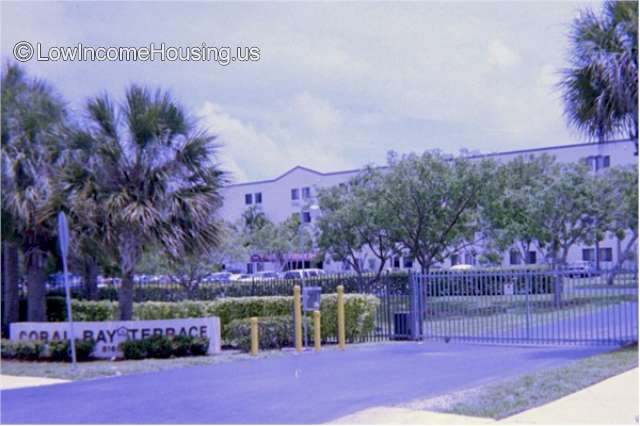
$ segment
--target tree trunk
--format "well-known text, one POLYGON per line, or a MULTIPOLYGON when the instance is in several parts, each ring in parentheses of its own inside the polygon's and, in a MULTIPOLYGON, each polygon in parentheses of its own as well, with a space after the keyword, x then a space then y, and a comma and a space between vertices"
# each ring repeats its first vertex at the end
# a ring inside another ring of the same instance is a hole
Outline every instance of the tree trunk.
POLYGON ((3 303, 3 324, 8 325, 11 323, 19 321, 19 267, 18 248, 16 244, 5 241, 3 245, 2 259, 3 263, 3 274, 2 278, 3 286, 3 291, 2 295, 3 303))
POLYGON ((133 312, 133 292, 135 268, 138 262, 140 254, 139 246, 133 235, 129 234, 125 234, 122 238, 120 246, 120 254, 122 277, 121 286, 118 293, 119 301, 119 320, 131 320, 133 312))
POLYGON ((130 269, 122 272, 121 286, 118 292, 119 310, 119 319, 125 321, 132 319, 133 311, 133 299, 134 271, 130 269))
POLYGON ((26 257, 27 298, 27 317, 29 322, 42 322, 46 321, 46 273, 45 269, 46 261, 46 254, 38 249, 34 249, 26 257))
POLYGON ((97 278, 98 272, 98 267, 97 260, 92 256, 87 256, 84 260, 83 277, 83 281, 85 289, 86 297, 90 300, 98 300, 98 282, 97 278))

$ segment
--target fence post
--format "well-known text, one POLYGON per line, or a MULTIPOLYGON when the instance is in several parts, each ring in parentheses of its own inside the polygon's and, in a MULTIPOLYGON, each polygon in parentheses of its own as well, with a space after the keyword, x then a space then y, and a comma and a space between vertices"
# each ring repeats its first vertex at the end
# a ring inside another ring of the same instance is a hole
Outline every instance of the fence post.
POLYGON ((256 356, 258 352, 259 347, 258 342, 258 318, 256 317, 251 317, 250 319, 251 331, 251 352, 250 352, 252 356, 256 356))
POLYGON ((294 317, 295 339, 295 348, 296 352, 302 352, 302 319, 301 310, 300 289, 300 285, 294 285, 294 317))
POLYGON ((559 269, 555 269, 554 272, 554 306, 558 307, 561 305, 562 301, 562 273, 559 269))
POLYGON ((315 351, 318 352, 321 350, 321 330, 320 311, 316 310, 313 312, 314 332, 314 343, 315 351))
POLYGON ((338 345, 340 349, 345 349, 345 322, 344 299, 344 288, 342 284, 337 287, 337 309, 338 331, 338 345))
POLYGON ((421 288, 418 277, 416 273, 411 272, 409 273, 410 287, 410 301, 411 313, 410 311, 411 336, 412 340, 419 340, 422 338, 423 330, 422 317, 421 288))

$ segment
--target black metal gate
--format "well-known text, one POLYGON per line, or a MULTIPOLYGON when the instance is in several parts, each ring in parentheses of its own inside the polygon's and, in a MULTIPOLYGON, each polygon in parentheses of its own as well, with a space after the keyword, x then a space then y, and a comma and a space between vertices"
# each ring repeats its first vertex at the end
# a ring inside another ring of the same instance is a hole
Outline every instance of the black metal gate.
POLYGON ((410 275, 411 334, 414 339, 438 339, 488 343, 549 344, 604 344, 617 345, 638 340, 638 270, 630 270, 585 274, 568 271, 537 270, 521 271, 439 271, 426 274, 414 274, 410 275))

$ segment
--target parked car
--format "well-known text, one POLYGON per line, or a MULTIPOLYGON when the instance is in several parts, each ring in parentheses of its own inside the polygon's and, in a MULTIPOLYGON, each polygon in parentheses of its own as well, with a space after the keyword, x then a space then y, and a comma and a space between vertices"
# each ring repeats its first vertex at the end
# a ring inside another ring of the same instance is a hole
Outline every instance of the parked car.
POLYGON ((212 273, 206 276, 203 280, 206 283, 221 283, 228 282, 230 281, 230 277, 232 274, 228 272, 218 272, 216 273, 212 273))
POLYGON ((456 264, 449 269, 455 271, 460 271, 469 270, 473 269, 473 265, 465 264, 456 264))
POLYGON ((576 262, 572 262, 568 264, 565 269, 569 277, 573 278, 578 277, 587 277, 595 275, 596 273, 595 269, 592 263, 587 261, 578 261, 576 262))
POLYGON ((251 274, 246 274, 242 273, 244 274, 233 274, 229 277, 230 281, 241 282, 249 282, 253 280, 253 275, 251 274))
POLYGON ((278 273, 273 271, 263 271, 256 273, 254 276, 256 280, 272 280, 277 279, 280 277, 278 273))
MULTIPOLYGON (((47 287, 53 289, 64 288, 64 274, 61 272, 49 275, 47 285, 47 287)), ((83 279, 79 275, 75 275, 71 273, 67 273, 67 277, 68 283, 71 288, 76 287, 81 285, 83 279)))
POLYGON ((325 272, 319 269, 309 268, 311 269, 298 269, 287 271, 283 274, 283 279, 293 279, 310 278, 324 276, 325 272))

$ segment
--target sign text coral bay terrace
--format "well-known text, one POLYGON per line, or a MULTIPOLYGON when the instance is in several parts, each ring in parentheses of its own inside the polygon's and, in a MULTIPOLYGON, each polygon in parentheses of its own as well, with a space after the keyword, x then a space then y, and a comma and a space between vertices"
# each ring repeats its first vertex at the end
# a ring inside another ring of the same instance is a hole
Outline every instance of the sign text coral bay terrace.
MULTIPOLYGON (((155 335, 200 337, 209 339, 209 354, 220 352, 221 341, 220 322, 218 317, 177 319, 167 320, 125 321, 85 322, 73 322, 77 338, 92 339, 96 342, 96 348, 93 355, 97 357, 109 358, 121 355, 118 348, 119 344, 128 339, 141 339, 155 335)), ((38 340, 47 341, 68 339, 69 323, 41 322, 24 322, 10 324, 10 340, 38 340)))

